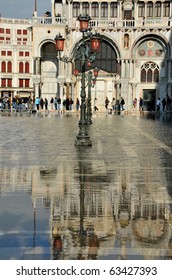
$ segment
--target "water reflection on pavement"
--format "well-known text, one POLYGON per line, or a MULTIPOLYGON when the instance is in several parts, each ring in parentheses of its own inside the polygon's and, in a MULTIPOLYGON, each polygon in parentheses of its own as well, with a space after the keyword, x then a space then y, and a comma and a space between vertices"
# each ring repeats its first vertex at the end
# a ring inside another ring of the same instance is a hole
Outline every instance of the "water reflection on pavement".
POLYGON ((91 148, 77 148, 74 144, 78 129, 78 117, 74 115, 63 116, 55 115, 46 117, 42 116, 0 117, 0 220, 0 259, 172 259, 172 139, 172 132, 171 119, 154 119, 135 116, 107 116, 99 114, 98 116, 93 116, 93 123, 89 130, 93 144, 91 148))

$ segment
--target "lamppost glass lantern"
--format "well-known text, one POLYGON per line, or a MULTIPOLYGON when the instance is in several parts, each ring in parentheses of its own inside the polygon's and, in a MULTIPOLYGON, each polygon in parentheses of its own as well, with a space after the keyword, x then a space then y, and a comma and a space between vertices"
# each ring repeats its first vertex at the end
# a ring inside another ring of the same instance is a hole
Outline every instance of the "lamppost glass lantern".
POLYGON ((89 28, 88 25, 89 27, 89 22, 91 19, 92 18, 88 15, 79 15, 77 19, 80 23, 80 32, 87 32, 89 28))
POLYGON ((99 69, 97 67, 93 70, 94 74, 94 77, 97 78, 98 77, 99 69))
POLYGON ((64 39, 60 33, 57 35, 56 34, 55 40, 54 38, 56 45, 56 49, 58 52, 62 52, 64 49, 64 45, 65 37, 64 39))
POLYGON ((79 72, 79 70, 75 68, 73 71, 74 76, 78 76, 79 72))
POLYGON ((90 45, 91 51, 91 52, 96 53, 100 52, 101 38, 99 34, 95 34, 91 36, 90 40, 91 46, 90 45))

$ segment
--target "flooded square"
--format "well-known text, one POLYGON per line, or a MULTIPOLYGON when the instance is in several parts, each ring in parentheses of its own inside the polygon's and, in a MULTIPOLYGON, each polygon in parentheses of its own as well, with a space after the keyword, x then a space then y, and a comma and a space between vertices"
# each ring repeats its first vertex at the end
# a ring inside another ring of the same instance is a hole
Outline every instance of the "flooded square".
POLYGON ((18 114, 14 116, 0 116, 0 260, 7 260, 97 260, 119 260, 123 259, 154 260, 172 259, 172 125, 171 118, 165 115, 158 119, 128 115, 121 115, 107 116, 103 114, 93 115, 93 123, 89 128, 89 134, 92 141, 92 147, 75 147, 75 139, 78 133, 78 118, 75 114, 61 115, 51 114, 47 116, 37 115, 18 114))

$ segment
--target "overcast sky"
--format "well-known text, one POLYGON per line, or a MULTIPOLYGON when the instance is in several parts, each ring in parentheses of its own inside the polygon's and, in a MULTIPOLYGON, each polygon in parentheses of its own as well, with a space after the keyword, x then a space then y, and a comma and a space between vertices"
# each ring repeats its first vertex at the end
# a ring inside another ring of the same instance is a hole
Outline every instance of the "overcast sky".
MULTIPOLYGON (((0 0, 0 11, 1 17, 6 18, 20 18, 18 19, 27 18, 32 18, 34 7, 35 0, 0 0)), ((38 16, 43 16, 44 12, 49 11, 51 11, 51 0, 37 0, 37 12, 38 16)))

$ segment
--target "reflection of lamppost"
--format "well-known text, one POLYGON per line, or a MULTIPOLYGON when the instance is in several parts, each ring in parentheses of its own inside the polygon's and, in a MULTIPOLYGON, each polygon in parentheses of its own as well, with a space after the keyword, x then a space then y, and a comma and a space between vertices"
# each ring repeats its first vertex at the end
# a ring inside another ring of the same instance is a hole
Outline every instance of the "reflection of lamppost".
MULTIPOLYGON (((80 32, 82 32, 82 43, 79 47, 80 52, 81 70, 81 91, 80 95, 81 99, 79 127, 79 132, 76 138, 75 145, 78 146, 91 146, 92 144, 87 132, 86 110, 85 99, 86 99, 85 82, 85 71, 86 61, 93 61, 95 60, 96 52, 97 54, 100 50, 100 45, 101 39, 99 34, 92 34, 87 32, 91 30, 88 26, 91 19, 89 15, 80 15, 77 19, 80 23, 80 32), (88 46, 88 42, 87 44, 88 39, 90 39, 90 46, 88 46)), ((65 40, 60 34, 55 38, 56 44, 56 48, 59 54, 63 51, 64 47, 64 40, 65 40)), ((72 62, 66 57, 62 57, 61 60, 65 62, 72 62)))

